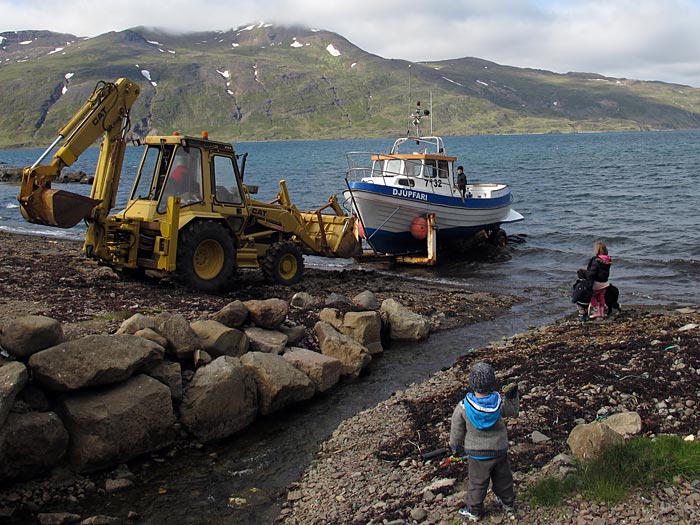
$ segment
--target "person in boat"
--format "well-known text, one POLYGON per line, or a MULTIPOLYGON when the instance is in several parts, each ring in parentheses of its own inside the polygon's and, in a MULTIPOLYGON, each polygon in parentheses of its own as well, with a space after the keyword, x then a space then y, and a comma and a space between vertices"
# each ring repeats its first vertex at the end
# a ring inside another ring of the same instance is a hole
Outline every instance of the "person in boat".
POLYGON ((467 182, 467 178, 463 170, 463 166, 458 166, 457 171, 456 185, 461 195, 462 199, 464 199, 466 195, 467 182))
POLYGON ((505 512, 512 513, 514 510, 515 497, 512 473, 508 457, 508 436, 503 417, 516 416, 519 411, 518 383, 512 383, 503 388, 503 397, 495 390, 495 373, 493 367, 485 362, 477 362, 472 366, 469 376, 469 386, 471 391, 456 405, 451 419, 450 444, 453 455, 466 454, 468 458, 468 487, 466 497, 466 506, 459 510, 459 515, 476 522, 481 519, 484 509, 484 501, 490 482, 499 504, 505 512))
MULTIPOLYGON (((592 292, 588 311, 590 319, 600 318, 604 318, 606 314, 606 303, 605 298, 606 290, 609 285, 609 278, 612 261, 608 254, 608 250, 604 241, 597 241, 594 245, 594 255, 589 261, 586 270, 578 273, 592 282, 592 292)), ((579 312, 579 318, 581 318, 581 312, 579 312)))

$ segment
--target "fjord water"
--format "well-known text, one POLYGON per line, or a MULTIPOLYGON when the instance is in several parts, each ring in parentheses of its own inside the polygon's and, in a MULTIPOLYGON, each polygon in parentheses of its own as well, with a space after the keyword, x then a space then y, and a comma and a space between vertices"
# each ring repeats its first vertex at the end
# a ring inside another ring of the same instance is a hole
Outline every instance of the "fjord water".
MULTIPOLYGON (((514 208, 525 216, 525 222, 504 226, 511 238, 512 257, 506 260, 449 263, 432 270, 410 268, 399 270, 430 279, 442 279, 481 288, 517 293, 527 290, 547 290, 547 301, 567 298, 576 268, 586 263, 596 239, 607 241, 613 261, 612 280, 620 289, 622 303, 680 303, 696 301, 700 287, 697 280, 700 263, 700 222, 697 211, 700 200, 700 131, 610 133, 459 137, 445 137, 448 152, 457 156, 471 182, 502 182, 511 185, 515 199, 514 208)), ((286 179, 293 201, 300 209, 313 209, 324 204, 331 193, 341 197, 347 165, 344 155, 349 151, 389 151, 392 139, 240 143, 236 145, 238 153, 248 152, 245 181, 261 188, 257 198, 266 202, 275 198, 279 179, 286 179)), ((17 185, 0 184, 0 229, 80 239, 84 232, 82 225, 67 231, 40 227, 23 222, 16 202, 17 185)), ((125 205, 142 149, 128 147, 117 207, 125 205)), ((32 164, 42 150, 0 150, 0 163, 18 167, 32 164)), ((93 174, 98 150, 92 147, 68 171, 79 170, 93 174)), ((87 194, 90 188, 74 184, 61 187, 87 194)), ((330 261, 332 266, 357 266, 347 261, 330 261)), ((311 258, 307 264, 328 266, 328 260, 319 262, 311 258)))
MULTIPOLYGON (((344 419, 387 398, 391 393, 448 365, 470 348, 481 348, 486 343, 574 313, 569 297, 576 269, 586 264, 596 240, 605 239, 614 261, 611 280, 620 288, 622 308, 632 303, 697 304, 700 290, 700 223, 697 210, 700 199, 700 131, 599 134, 471 137, 445 137, 448 152, 458 156, 471 182, 503 182, 511 185, 515 198, 514 208, 525 216, 525 222, 504 226, 511 239, 507 254, 485 260, 445 261, 438 268, 372 268, 427 280, 455 283, 474 290, 489 290, 520 295, 529 299, 499 319, 432 335, 427 342, 393 347, 369 366, 368 373, 301 407, 291 408, 270 418, 262 418, 231 439, 185 453, 146 468, 142 461, 131 466, 145 482, 113 499, 90 501, 81 509, 84 516, 96 513, 124 516, 131 509, 142 515, 141 523, 271 523, 277 514, 287 485, 297 479, 314 454, 318 446, 344 419)), ((279 179, 287 180, 293 202, 301 209, 312 209, 324 204, 329 195, 343 193, 346 151, 388 151, 393 141, 386 139, 236 144, 238 152, 249 152, 245 182, 260 186, 259 200, 274 200, 279 179)), ((23 222, 16 204, 17 185, 0 184, 0 229, 81 238, 84 230, 47 230, 23 222)), ((139 149, 129 148, 118 205, 124 205, 140 156, 139 149)), ((0 150, 0 161, 16 167, 33 163, 40 150, 0 150)), ((306 265, 335 268, 367 267, 348 261, 309 258, 306 265)), ((90 149, 71 169, 93 172, 98 150, 90 149)), ((87 193, 87 186, 71 185, 64 188, 87 193)))

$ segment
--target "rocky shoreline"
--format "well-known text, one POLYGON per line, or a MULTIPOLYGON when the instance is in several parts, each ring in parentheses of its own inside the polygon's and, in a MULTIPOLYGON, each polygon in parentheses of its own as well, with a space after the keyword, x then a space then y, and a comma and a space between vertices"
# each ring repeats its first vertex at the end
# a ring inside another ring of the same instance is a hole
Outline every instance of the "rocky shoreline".
POLYGON ((246 426, 257 411, 263 415, 332 387, 341 376, 355 377, 390 340, 423 339, 432 331, 494 316, 512 305, 516 299, 405 280, 396 283, 391 277, 373 272, 312 272, 295 288, 267 286, 256 273, 241 274, 240 287, 223 296, 205 296, 166 281, 135 281, 86 261, 79 255, 80 243, 0 234, 4 249, 0 262, 0 343, 7 352, 0 361, 3 396, 0 438, 5 449, 0 456, 0 474, 7 481, 67 467, 74 473, 57 483, 45 479, 16 483, 0 500, 0 517, 35 516, 42 522, 71 522, 76 518, 69 511, 85 497, 111 493, 132 485, 133 475, 122 467, 105 475, 104 469, 149 451, 156 451, 176 442, 170 453, 189 446, 190 434, 200 443, 224 438, 246 426), (232 398, 217 392, 226 381, 221 377, 245 378, 242 397, 227 414, 232 398), (22 437, 32 419, 32 436, 45 439, 47 455, 28 453, 43 447, 22 437), (176 408, 179 422, 175 428, 169 398, 176 408), (421 314, 405 309, 394 297, 407 302, 421 314), (67 434, 53 411, 57 411, 68 430, 67 434), (280 293, 285 299, 261 299, 280 293), (116 431, 119 427, 129 427, 130 433, 116 431), (342 293, 354 294, 355 303, 342 293), (47 512, 57 507, 68 512, 47 512), (94 475, 84 473, 103 469, 94 475))
POLYGON ((689 439, 700 439, 700 396, 697 386, 700 375, 700 311, 698 307, 674 309, 631 307, 612 320, 582 324, 566 320, 551 326, 512 337, 463 356, 451 369, 434 374, 430 380, 396 393, 392 398, 342 423, 321 449, 301 480, 288 488, 287 503, 278 520, 288 525, 307 524, 457 524, 457 511, 463 504, 467 477, 466 464, 457 462, 444 465, 441 458, 426 461, 421 454, 448 446, 450 416, 456 403, 464 396, 471 363, 478 359, 493 362, 501 386, 517 380, 521 387, 521 415, 508 421, 511 462, 520 498, 514 516, 500 513, 492 496, 488 496, 485 523, 583 524, 700 523, 700 480, 679 478, 671 484, 637 492, 620 504, 608 505, 576 497, 555 508, 532 508, 522 497, 527 486, 547 472, 557 471, 561 462, 568 463, 566 438, 576 425, 602 419, 619 412, 636 411, 641 417, 643 435, 676 434, 689 439))
MULTIPOLYGON (((642 416, 644 436, 669 433, 700 438, 699 396, 696 385, 700 374, 700 310, 696 306, 679 309, 631 307, 610 321, 581 324, 566 319, 552 326, 502 340, 464 355, 454 366, 342 423, 322 448, 301 479, 290 486, 278 521, 291 524, 359 523, 456 523, 466 479, 466 466, 455 462, 442 467, 440 460, 425 461, 420 454, 446 446, 450 413, 464 392, 469 367, 476 358, 492 361, 502 384, 518 380, 522 396, 520 417, 509 421, 511 459, 519 493, 550 467, 552 459, 567 451, 566 438, 575 425, 632 409, 642 416)), ((241 274, 240 285, 225 296, 206 296, 164 280, 135 281, 86 261, 80 254, 80 243, 0 233, 0 325, 24 315, 45 315, 61 321, 66 339, 75 340, 94 334, 114 334, 126 319, 137 313, 152 316, 175 312, 191 323, 211 317, 234 300, 247 301, 277 297, 288 303, 296 293, 308 293, 323 304, 333 294, 352 298, 361 290, 371 290, 379 302, 392 298, 429 320, 430 331, 452 328, 497 317, 520 299, 367 271, 308 271, 303 282, 290 288, 266 285, 255 272, 241 274)), ((531 508, 521 499, 515 516, 507 517, 491 510, 485 523, 583 524, 690 523, 700 522, 700 481, 678 479, 676 484, 634 494, 621 505, 609 506, 576 498, 555 509, 531 508)), ((105 497, 139 481, 125 466, 88 475, 73 475, 60 468, 49 477, 4 486, 0 503, 0 521, 20 522, 12 514, 16 506, 35 519, 42 513, 42 523, 120 523, 141 518, 135 511, 116 518, 79 516, 70 512, 85 498, 105 497)), ((291 324, 307 328, 300 345, 318 351, 320 343, 312 328, 320 321, 320 308, 306 310, 299 308, 289 310, 291 324)), ((156 462, 198 443, 179 440, 164 456, 153 456, 156 462)), ((342 306, 336 314, 325 313, 329 325, 344 312, 342 306)))

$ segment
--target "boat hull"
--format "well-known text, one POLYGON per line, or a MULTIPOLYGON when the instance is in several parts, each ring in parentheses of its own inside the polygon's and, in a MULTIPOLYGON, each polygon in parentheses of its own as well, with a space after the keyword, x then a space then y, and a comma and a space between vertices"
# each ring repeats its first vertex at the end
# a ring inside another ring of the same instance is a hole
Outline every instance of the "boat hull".
POLYGON ((466 241, 483 230, 490 231, 497 229, 503 223, 521 221, 523 216, 511 209, 512 196, 507 186, 495 193, 494 198, 465 198, 447 196, 406 188, 407 189, 362 182, 349 182, 344 197, 352 203, 353 210, 360 218, 368 242, 377 252, 389 254, 401 254, 426 252, 426 239, 417 238, 410 232, 418 217, 424 217, 430 213, 435 215, 438 245, 442 247, 451 242, 466 241))

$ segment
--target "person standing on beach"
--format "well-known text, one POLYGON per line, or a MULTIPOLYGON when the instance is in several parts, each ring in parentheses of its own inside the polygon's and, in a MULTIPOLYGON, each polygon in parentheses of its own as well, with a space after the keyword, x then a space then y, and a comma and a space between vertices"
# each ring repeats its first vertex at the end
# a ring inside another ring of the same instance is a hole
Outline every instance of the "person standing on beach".
POLYGON ((608 254, 608 250, 604 241, 597 241, 594 245, 594 256, 590 259, 586 269, 586 277, 593 282, 589 313, 591 319, 600 318, 604 318, 606 314, 605 292, 609 284, 608 282, 612 261, 608 254))
POLYGON ((490 482, 499 504, 505 512, 513 512, 515 500, 512 472, 507 454, 508 448, 508 437, 503 417, 518 415, 519 409, 519 398, 517 382, 504 387, 504 397, 494 390, 495 384, 495 373, 493 367, 485 362, 477 362, 472 366, 469 377, 470 392, 456 406, 451 419, 450 444, 453 455, 468 454, 468 488, 466 498, 466 506, 459 510, 459 515, 478 522, 483 515, 485 498, 490 482))

